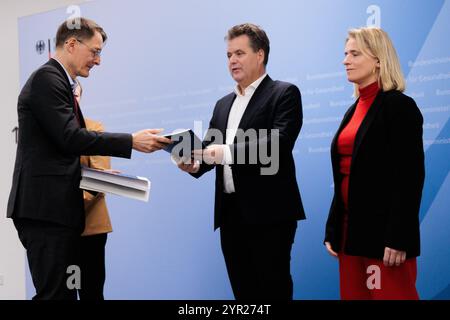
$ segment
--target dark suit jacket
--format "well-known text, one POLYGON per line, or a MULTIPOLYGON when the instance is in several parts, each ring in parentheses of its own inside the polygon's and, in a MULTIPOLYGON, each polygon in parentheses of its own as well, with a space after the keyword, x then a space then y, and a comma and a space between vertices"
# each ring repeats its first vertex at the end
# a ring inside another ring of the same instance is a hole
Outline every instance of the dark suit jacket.
POLYGON ((12 187, 9 198, 7 212, 7 217, 18 218, 26 218, 54 222, 82 230, 84 222, 83 193, 79 188, 80 176, 80 155, 105 155, 130 158, 132 148, 132 137, 128 134, 101 133, 89 131, 79 125, 74 114, 74 99, 69 81, 64 70, 57 61, 51 59, 32 74, 21 91, 18 102, 19 135, 12 187))
MULTIPOLYGON (((244 130, 255 129, 279 130, 279 171, 273 175, 261 175, 260 169, 271 166, 260 163, 249 164, 248 150, 253 146, 267 143, 270 151, 272 140, 259 134, 256 139, 245 142, 239 141, 237 135, 232 146, 232 153, 235 158, 237 150, 246 150, 246 162, 242 164, 235 164, 231 165, 235 191, 244 220, 252 224, 264 224, 305 219, 304 211, 296 178, 295 166, 292 151, 302 125, 302 111, 300 91, 294 84, 278 81, 274 81, 267 75, 254 93, 240 121, 239 128, 244 130)), ((209 130, 205 138, 205 144, 225 144, 227 123, 230 110, 236 97, 236 93, 231 93, 217 101, 210 124, 210 129, 217 129, 222 133, 222 140, 214 141, 211 137, 211 130, 209 130)), ((222 165, 216 166, 201 164, 199 172, 192 175, 198 178, 206 172, 216 167, 215 206, 215 229, 221 225, 224 182, 222 165)), ((233 163, 238 163, 234 157, 233 163)))
MULTIPOLYGON (((423 117, 413 99, 397 91, 379 92, 356 134, 349 179, 348 210, 348 227, 346 245, 344 249, 345 254, 382 259, 385 247, 406 251, 408 258, 420 255, 419 212, 425 173, 422 134, 423 117)), ((337 152, 337 138, 352 116, 356 108, 357 101, 347 112, 332 142, 331 151, 335 191, 326 227, 325 241, 329 241, 336 252, 341 250, 343 206, 340 190, 341 180, 339 169, 339 156, 337 152)))

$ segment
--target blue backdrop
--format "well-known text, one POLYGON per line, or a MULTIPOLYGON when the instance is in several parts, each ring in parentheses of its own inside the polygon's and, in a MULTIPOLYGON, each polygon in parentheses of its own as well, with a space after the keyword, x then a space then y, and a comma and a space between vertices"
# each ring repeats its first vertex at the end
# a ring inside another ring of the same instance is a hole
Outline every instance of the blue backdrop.
MULTIPOLYGON (((372 24, 379 25, 389 33, 397 49, 407 81, 407 94, 415 98, 424 115, 424 142, 426 150, 426 182, 421 212, 422 255, 419 259, 418 288, 422 299, 450 298, 450 233, 449 200, 450 86, 450 2, 443 0, 425 2, 421 0, 374 1, 348 0, 343 1, 321 0, 312 2, 289 0, 274 1, 258 0, 243 1, 171 0, 138 1, 98 0, 75 7, 64 8, 19 19, 21 79, 22 86, 31 72, 48 59, 48 52, 53 53, 56 28, 65 19, 77 13, 95 20, 108 32, 109 39, 103 51, 101 66, 93 69, 88 79, 81 79, 84 89, 82 108, 85 116, 102 121, 109 131, 131 132, 144 128, 165 128, 167 132, 179 128, 193 128, 195 123, 205 131, 216 100, 231 91, 234 84, 226 68, 226 44, 223 39, 229 27, 237 23, 251 22, 261 25, 269 35, 271 48, 268 71, 272 78, 293 82, 301 89, 303 101, 304 124, 294 151, 298 179, 308 219, 300 223, 292 252, 292 268, 295 299, 339 299, 337 261, 327 254, 322 244, 324 228, 332 193, 332 182, 329 145, 346 109, 352 104, 352 85, 347 82, 342 64, 344 42, 349 28, 372 24)), ((131 160, 113 159, 113 168, 149 178, 152 182, 150 201, 146 203, 109 195, 108 200, 114 231, 109 236, 107 247, 107 277, 105 295, 106 299, 232 299, 232 294, 219 244, 219 232, 213 232, 213 204, 214 178, 212 172, 197 180, 179 171, 171 162, 166 152, 147 155, 134 153, 131 160)), ((28 278, 28 298, 35 293, 28 278)))

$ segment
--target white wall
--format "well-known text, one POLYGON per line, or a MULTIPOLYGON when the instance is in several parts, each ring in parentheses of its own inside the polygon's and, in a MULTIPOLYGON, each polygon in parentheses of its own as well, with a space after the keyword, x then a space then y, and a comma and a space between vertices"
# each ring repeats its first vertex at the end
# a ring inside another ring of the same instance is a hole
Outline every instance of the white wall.
POLYGON ((2 177, 0 185, 0 299, 25 299, 25 254, 11 220, 6 218, 6 208, 11 185, 16 146, 13 134, 10 130, 17 125, 17 97, 20 91, 19 80, 18 24, 18 17, 29 15, 83 2, 74 0, 1 0, 0 5, 0 38, 2 42, 2 48, 0 52, 0 61, 2 61, 2 71, 0 75, 0 95, 1 99, 0 108, 2 112, 0 119, 0 143, 2 154, 0 165, 0 177, 2 177))

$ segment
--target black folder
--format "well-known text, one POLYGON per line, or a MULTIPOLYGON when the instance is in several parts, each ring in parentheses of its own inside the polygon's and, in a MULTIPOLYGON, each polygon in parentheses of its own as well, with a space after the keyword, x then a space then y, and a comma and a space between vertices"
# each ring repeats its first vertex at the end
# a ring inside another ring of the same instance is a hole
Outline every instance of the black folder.
POLYGON ((170 153, 174 156, 180 158, 184 156, 189 157, 191 156, 193 150, 198 150, 206 148, 206 147, 200 138, 190 129, 179 131, 169 134, 163 136, 171 139, 172 143, 166 146, 164 150, 170 153))

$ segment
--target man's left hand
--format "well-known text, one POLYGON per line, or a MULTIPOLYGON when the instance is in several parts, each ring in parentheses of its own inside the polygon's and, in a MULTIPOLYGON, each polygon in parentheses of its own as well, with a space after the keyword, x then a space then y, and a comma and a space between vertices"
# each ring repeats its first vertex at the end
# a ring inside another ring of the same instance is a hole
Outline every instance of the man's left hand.
POLYGON ((222 149, 226 146, 224 145, 211 145, 206 148, 207 149, 201 150, 195 150, 193 151, 193 155, 194 159, 198 160, 203 161, 207 164, 222 164, 223 159, 224 155, 224 150, 222 149))

